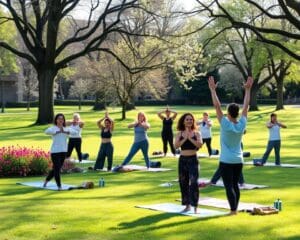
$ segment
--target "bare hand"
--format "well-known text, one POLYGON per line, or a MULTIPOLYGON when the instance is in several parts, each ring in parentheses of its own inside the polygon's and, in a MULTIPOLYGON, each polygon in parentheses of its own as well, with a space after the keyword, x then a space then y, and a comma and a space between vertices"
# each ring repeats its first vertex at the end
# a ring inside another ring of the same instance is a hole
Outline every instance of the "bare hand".
POLYGON ((216 90, 218 83, 215 83, 214 77, 213 76, 209 76, 208 81, 208 83, 210 90, 216 90))
POLYGON ((247 89, 251 89, 251 88, 253 84, 253 78, 250 76, 249 75, 245 84, 244 82, 244 88, 247 89))

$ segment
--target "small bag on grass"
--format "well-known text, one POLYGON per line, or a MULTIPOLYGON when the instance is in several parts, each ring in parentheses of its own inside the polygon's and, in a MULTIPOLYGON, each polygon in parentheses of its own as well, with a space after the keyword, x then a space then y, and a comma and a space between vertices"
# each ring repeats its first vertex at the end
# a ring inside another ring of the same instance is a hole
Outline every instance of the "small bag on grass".
POLYGON ((273 207, 256 207, 258 208, 253 208, 252 215, 263 215, 278 214, 279 211, 277 211, 279 210, 273 207))

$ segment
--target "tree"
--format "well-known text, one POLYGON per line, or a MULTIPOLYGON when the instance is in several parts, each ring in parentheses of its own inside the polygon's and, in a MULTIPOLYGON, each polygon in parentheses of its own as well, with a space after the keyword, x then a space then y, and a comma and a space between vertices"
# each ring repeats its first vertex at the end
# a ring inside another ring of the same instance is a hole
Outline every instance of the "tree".
MULTIPOLYGON (((9 74, 17 71, 18 69, 16 58, 13 54, 0 47, 0 70, 1 92, 1 102, 2 112, 4 112, 4 104, 5 106, 4 97, 4 81, 2 78, 3 75, 9 75, 9 74)), ((5 41, 12 45, 12 46, 16 46, 16 31, 14 31, 13 24, 7 21, 6 22, 7 15, 4 11, 3 12, 0 4, 0 42, 5 41)))
POLYGON ((81 110, 81 106, 84 95, 88 93, 89 92, 89 88, 88 90, 86 82, 84 79, 78 79, 78 80, 74 82, 70 89, 70 93, 69 93, 71 97, 74 97, 78 98, 78 109, 81 110))
POLYGON ((101 62, 102 66, 98 68, 102 70, 101 78, 111 81, 110 82, 109 86, 111 86, 117 97, 122 109, 122 119, 126 119, 126 110, 129 103, 133 104, 137 89, 142 82, 141 89, 146 92, 158 95, 163 95, 165 94, 157 94, 160 88, 160 93, 164 91, 166 95, 167 86, 163 83, 167 80, 163 76, 163 72, 157 68, 153 69, 151 68, 147 69, 147 66, 151 66, 155 65, 159 66, 163 64, 164 60, 161 60, 161 49, 159 45, 159 42, 154 39, 144 39, 142 43, 130 41, 122 40, 110 47, 121 57, 128 59, 128 65, 132 68, 139 68, 144 67, 144 70, 136 73, 132 73, 119 62, 115 60, 108 55, 102 56, 106 59, 101 62), (131 47, 127 47, 129 43, 131 47), (156 75, 153 80, 154 73, 156 75))
POLYGON ((231 24, 231 28, 243 28, 251 30, 257 37, 257 41, 263 42, 277 47, 296 60, 300 60, 300 42, 299 44, 300 36, 300 2, 296 0, 283 0, 261 1, 261 3, 257 3, 257 1, 247 0, 242 1, 236 0, 230 2, 238 6, 241 10, 247 11, 249 16, 254 12, 250 9, 255 9, 255 18, 250 21, 247 17, 240 18, 234 15, 228 2, 222 3, 218 0, 209 1, 196 0, 199 4, 198 12, 202 14, 205 10, 211 19, 227 19, 231 24), (291 26, 287 29, 283 29, 279 26, 282 21, 291 26), (273 23, 270 25, 260 26, 260 22, 263 17, 266 22, 273 23))
POLYGON ((127 34, 126 30, 122 28, 120 23, 122 20, 123 16, 130 14, 130 9, 139 8, 138 0, 123 0, 119 2, 108 0, 104 2, 99 0, 91 1, 90 11, 87 19, 82 25, 78 25, 70 13, 80 7, 81 0, 71 1, 66 0, 24 1, 0 0, 0 4, 10 16, 0 18, 2 23, 14 23, 19 34, 28 51, 23 51, 17 48, 5 40, 0 40, 0 47, 7 49, 14 54, 27 60, 31 63, 36 71, 39 84, 39 108, 36 123, 40 124, 44 124, 52 122, 54 113, 53 106, 53 90, 54 80, 59 70, 67 67, 69 63, 79 58, 92 52, 99 51, 106 52, 117 58, 126 68, 126 64, 114 53, 103 44, 108 38, 121 33, 127 34), (63 39, 59 39, 61 32, 61 25, 67 21, 77 30, 69 33, 67 37, 63 39), (76 51, 69 50, 76 45, 76 51), (85 44, 80 43, 85 42, 85 44))
POLYGON ((24 80, 23 83, 24 94, 25 100, 27 103, 27 111, 30 111, 30 101, 31 101, 33 97, 38 97, 38 83, 36 73, 31 65, 26 61, 21 61, 22 71, 24 80))

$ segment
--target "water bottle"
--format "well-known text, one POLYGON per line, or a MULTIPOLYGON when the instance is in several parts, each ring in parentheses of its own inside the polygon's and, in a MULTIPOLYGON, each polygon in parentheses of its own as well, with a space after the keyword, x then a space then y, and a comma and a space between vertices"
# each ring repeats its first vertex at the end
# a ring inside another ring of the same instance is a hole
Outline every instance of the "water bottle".
POLYGON ((102 179, 102 187, 105 187, 105 182, 103 178, 102 179))
POLYGON ((281 211, 282 211, 282 202, 279 198, 277 201, 278 201, 278 210, 281 211))
POLYGON ((274 203, 274 208, 277 209, 278 209, 278 205, 279 201, 277 200, 275 200, 274 203))
POLYGON ((104 179, 102 178, 100 178, 99 183, 99 187, 103 187, 104 185, 104 179))

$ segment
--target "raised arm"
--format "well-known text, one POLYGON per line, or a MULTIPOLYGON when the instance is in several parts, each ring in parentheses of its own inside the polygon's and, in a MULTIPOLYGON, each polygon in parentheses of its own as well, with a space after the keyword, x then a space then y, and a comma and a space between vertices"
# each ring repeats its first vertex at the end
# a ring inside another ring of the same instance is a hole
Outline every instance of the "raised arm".
POLYGON ((161 111, 157 113, 158 117, 162 120, 164 119, 163 113, 166 111, 164 110, 162 111, 161 111))
POLYGON ((178 113, 175 111, 171 111, 172 114, 173 112, 173 116, 170 118, 173 120, 175 120, 177 116, 178 113))
POLYGON ((105 119, 107 119, 111 122, 111 126, 110 131, 113 131, 114 129, 114 123, 113 119, 109 117, 109 114, 107 110, 105 113, 105 119))
POLYGON ((245 92, 243 108, 242 113, 243 116, 247 117, 249 106, 250 98, 251 88, 253 84, 253 79, 250 75, 247 79, 246 83, 244 84, 245 92))
POLYGON ((220 122, 223 116, 223 113, 221 108, 221 104, 219 100, 216 92, 217 84, 214 80, 214 77, 210 76, 208 80, 209 87, 211 94, 213 104, 216 110, 216 114, 219 122, 220 122))
POLYGON ((103 118, 102 118, 97 121, 97 125, 99 128, 103 128, 103 127, 102 123, 105 118, 104 116, 103 118))

